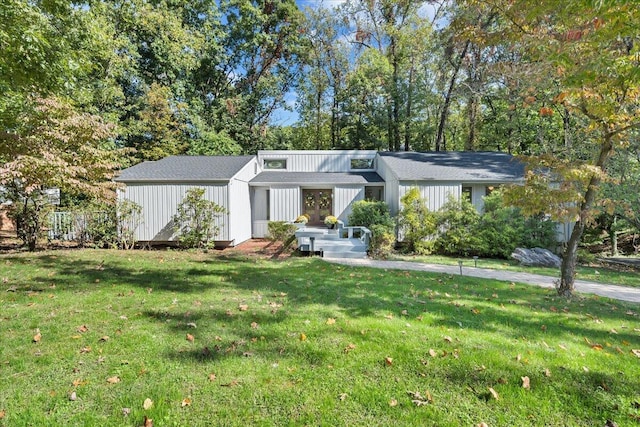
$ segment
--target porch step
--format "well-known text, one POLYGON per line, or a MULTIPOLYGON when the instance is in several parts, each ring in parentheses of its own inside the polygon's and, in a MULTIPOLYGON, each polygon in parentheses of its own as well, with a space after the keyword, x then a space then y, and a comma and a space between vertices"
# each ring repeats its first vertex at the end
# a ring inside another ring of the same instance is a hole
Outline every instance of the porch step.
POLYGON ((328 258, 367 258, 367 246, 362 243, 359 239, 326 239, 324 238, 315 240, 314 249, 317 251, 321 252, 323 257, 328 258))

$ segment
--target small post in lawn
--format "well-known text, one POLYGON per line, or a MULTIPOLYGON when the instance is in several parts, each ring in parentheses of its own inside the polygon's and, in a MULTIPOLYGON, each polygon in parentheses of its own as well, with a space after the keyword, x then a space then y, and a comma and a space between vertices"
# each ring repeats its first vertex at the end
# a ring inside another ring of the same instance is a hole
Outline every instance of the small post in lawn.
POLYGON ((479 257, 477 256, 473 256, 474 262, 474 267, 478 268, 477 267, 477 262, 479 257))
POLYGON ((463 262, 462 260, 458 260, 458 263, 460 271, 460 275, 462 275, 462 268, 463 262))

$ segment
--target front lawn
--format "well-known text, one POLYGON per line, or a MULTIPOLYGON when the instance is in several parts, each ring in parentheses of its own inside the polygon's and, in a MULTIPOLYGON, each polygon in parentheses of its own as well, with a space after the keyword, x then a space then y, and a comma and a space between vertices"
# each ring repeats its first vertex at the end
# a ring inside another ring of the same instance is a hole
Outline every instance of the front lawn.
POLYGON ((601 426, 610 420, 620 426, 637 426, 640 421, 640 306, 595 297, 560 300, 553 291, 525 285, 472 278, 412 272, 349 268, 307 258, 272 261, 214 253, 76 250, 0 255, 0 426, 42 425, 61 426, 141 426, 147 417, 156 426, 328 425, 333 426, 474 426, 484 422, 489 426, 601 426))
MULTIPOLYGON (((388 259, 433 264, 454 265, 458 265, 458 261, 462 261, 465 267, 474 267, 501 270, 525 272, 544 275, 554 277, 559 277, 560 273, 559 269, 540 267, 529 267, 520 265, 516 260, 492 259, 488 259, 480 258, 475 260, 471 257, 464 258, 440 256, 436 255, 422 256, 395 254, 388 259)), ((638 271, 621 267, 616 269, 603 266, 596 267, 592 266, 578 265, 577 270, 576 279, 581 280, 632 287, 640 287, 640 275, 638 271)))

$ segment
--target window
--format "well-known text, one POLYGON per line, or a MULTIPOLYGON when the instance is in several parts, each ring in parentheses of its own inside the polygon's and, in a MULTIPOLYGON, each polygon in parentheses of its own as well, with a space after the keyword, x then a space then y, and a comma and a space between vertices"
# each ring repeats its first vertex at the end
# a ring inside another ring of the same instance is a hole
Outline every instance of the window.
POLYGON ((286 159, 264 159, 263 163, 264 169, 275 169, 286 170, 287 168, 287 163, 286 159))
POLYGON ((381 186, 367 186, 369 187, 365 187, 365 200, 369 200, 382 201, 383 199, 383 187, 381 186))
POLYGON ((268 188, 266 191, 266 218, 269 222, 270 218, 270 191, 268 188))
POLYGON ((350 166, 352 170, 367 170, 374 169, 374 159, 372 158, 352 158, 350 161, 350 166))
POLYGON ((472 202, 472 187, 468 186, 463 186, 462 189, 462 197, 469 201, 470 202, 472 202))

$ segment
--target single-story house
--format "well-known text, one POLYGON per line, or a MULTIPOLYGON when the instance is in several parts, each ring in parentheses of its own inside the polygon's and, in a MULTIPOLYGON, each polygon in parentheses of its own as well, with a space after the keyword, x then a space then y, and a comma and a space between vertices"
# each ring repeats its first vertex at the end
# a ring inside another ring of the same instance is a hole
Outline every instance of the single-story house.
POLYGON ((121 171, 116 180, 124 185, 119 194, 120 199, 129 199, 142 207, 143 220, 137 230, 137 240, 147 242, 170 242, 175 240, 172 218, 188 189, 195 187, 205 188, 205 196, 228 211, 219 218, 220 233, 216 238, 217 243, 234 246, 248 239, 266 237, 268 221, 292 221, 298 216, 307 212, 310 217, 309 225, 321 225, 326 215, 334 215, 348 225, 348 217, 354 202, 364 199, 384 200, 390 207, 392 215, 401 208, 400 199, 411 187, 417 187, 426 199, 431 210, 438 210, 451 195, 457 199, 466 194, 479 211, 483 209, 483 197, 494 187, 504 184, 523 182, 525 166, 508 154, 499 152, 382 152, 366 150, 316 151, 259 151, 254 156, 172 156, 156 161, 147 161, 121 171))

